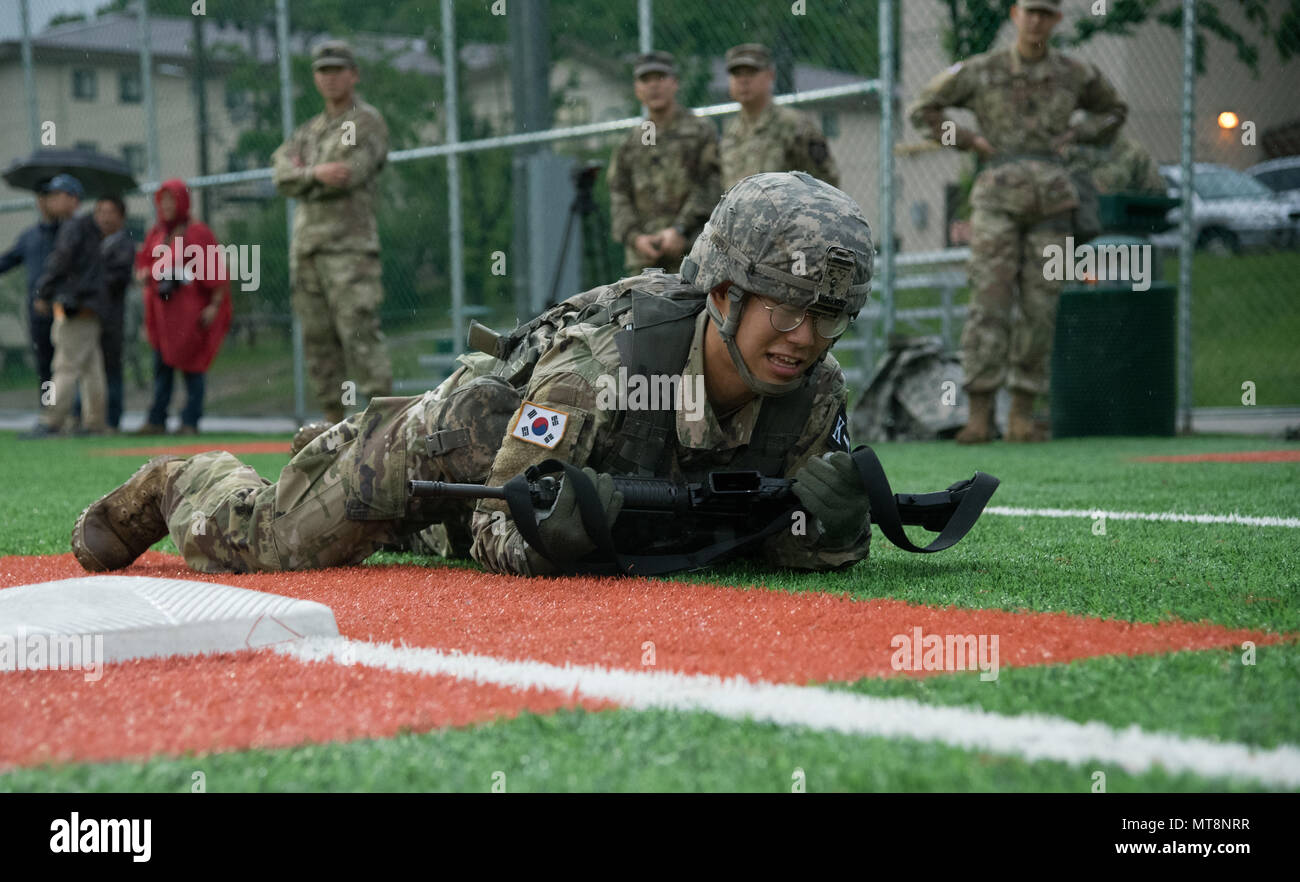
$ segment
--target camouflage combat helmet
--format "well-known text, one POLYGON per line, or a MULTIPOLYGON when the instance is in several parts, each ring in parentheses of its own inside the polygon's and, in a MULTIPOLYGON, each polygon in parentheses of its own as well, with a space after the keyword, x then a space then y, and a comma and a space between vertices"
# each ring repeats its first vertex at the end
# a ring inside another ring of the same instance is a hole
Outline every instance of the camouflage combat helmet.
POLYGON ((681 275, 688 283, 706 292, 725 281, 733 282, 728 291, 729 309, 725 319, 710 297, 707 308, 743 380, 756 394, 781 396, 797 389, 804 381, 803 376, 787 383, 770 383, 756 379, 748 369, 734 340, 740 323, 745 293, 758 294, 812 315, 855 317, 867 302, 872 272, 873 247, 869 225, 857 203, 843 192, 803 172, 757 174, 740 181, 724 195, 682 266, 681 275))

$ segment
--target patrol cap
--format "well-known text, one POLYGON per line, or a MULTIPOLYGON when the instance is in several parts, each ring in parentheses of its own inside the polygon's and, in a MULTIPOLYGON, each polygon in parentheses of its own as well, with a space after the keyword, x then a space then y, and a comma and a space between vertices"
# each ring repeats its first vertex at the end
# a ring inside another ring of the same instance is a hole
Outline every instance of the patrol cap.
POLYGON ((1061 5, 1060 0, 1017 0, 1017 5, 1024 10, 1038 10, 1052 12, 1060 12, 1061 5))
POLYGON ((49 186, 52 179, 47 178, 38 182, 34 190, 35 193, 43 195, 50 193, 49 186))
POLYGON ((750 67, 762 70, 772 68, 773 64, 770 52, 765 45, 754 43, 748 43, 735 46, 727 50, 725 57, 728 73, 739 67, 750 67))
POLYGON ((659 50, 638 55, 635 64, 634 75, 637 79, 648 73, 657 72, 676 77, 677 75, 674 56, 668 52, 659 50))
POLYGON ((60 173, 52 178, 45 186, 44 192, 50 193, 57 192, 67 193, 81 199, 84 195, 84 189, 80 181, 75 177, 66 173, 60 173))
POLYGON ((321 43, 314 48, 312 54, 313 61, 312 66, 314 71, 326 67, 344 67, 357 68, 356 61, 351 47, 346 41, 338 40, 330 40, 321 43))

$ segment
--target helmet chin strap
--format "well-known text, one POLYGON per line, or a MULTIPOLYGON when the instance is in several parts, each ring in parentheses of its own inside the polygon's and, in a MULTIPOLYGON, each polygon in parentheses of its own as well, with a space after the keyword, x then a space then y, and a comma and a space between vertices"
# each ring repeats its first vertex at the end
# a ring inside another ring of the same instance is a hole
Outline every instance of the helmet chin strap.
POLYGON ((749 369, 735 341, 735 334, 739 326, 743 309, 744 292, 733 285, 728 289, 729 311, 724 319, 711 296, 706 299, 708 313, 727 348, 729 354, 743 381, 749 389, 759 395, 777 397, 789 394, 799 389, 805 383, 806 373, 786 383, 771 383, 757 379, 749 369))

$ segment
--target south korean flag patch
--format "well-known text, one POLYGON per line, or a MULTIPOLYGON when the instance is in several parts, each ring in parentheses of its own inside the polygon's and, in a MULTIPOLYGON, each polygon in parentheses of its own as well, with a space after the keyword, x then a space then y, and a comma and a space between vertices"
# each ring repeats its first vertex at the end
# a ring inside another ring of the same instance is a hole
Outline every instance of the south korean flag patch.
POLYGON ((554 449, 563 438, 568 417, 565 413, 544 407, 525 400, 509 434, 524 441, 549 449, 554 449))

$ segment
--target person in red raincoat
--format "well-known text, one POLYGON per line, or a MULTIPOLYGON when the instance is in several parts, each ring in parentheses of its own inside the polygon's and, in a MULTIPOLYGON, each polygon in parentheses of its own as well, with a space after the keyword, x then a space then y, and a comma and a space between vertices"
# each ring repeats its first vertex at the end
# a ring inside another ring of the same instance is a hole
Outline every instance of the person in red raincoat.
POLYGON ((175 370, 183 372, 186 388, 186 403, 181 414, 180 434, 197 434, 198 421, 202 415, 206 373, 229 328, 231 317, 228 275, 215 235, 205 224, 190 217, 190 195, 182 180, 173 179, 163 182, 154 195, 157 217, 136 260, 136 275, 144 287, 145 325, 149 342, 154 351, 155 369, 153 399, 146 421, 137 434, 164 434, 168 406, 171 400, 175 370))

